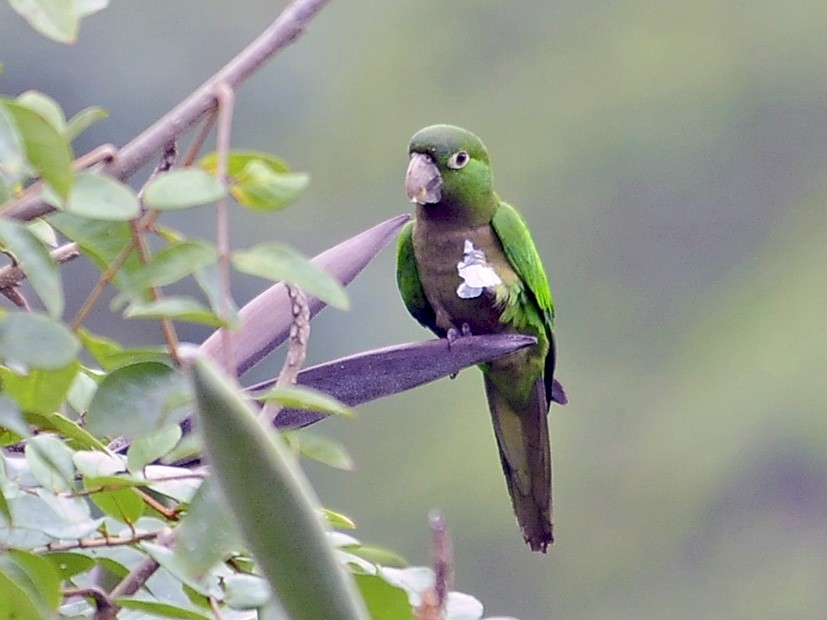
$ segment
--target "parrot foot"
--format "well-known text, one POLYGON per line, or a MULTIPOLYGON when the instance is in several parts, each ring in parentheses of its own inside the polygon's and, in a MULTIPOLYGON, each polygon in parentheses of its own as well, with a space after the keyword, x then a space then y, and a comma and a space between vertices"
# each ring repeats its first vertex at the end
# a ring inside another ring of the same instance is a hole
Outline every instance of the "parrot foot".
MULTIPOLYGON (((460 338, 471 336, 471 330, 469 324, 466 322, 462 324, 460 331, 456 327, 451 327, 446 334, 449 350, 454 342, 460 338)), ((448 376, 452 380, 458 376, 459 372, 454 372, 448 376)))

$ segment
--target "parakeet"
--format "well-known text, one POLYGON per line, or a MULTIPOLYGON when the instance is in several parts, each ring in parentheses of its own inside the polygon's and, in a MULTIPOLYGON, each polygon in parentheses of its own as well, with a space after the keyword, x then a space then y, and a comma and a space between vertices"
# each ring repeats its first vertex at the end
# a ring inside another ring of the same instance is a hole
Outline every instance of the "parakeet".
POLYGON ((397 283, 406 308, 421 324, 450 341, 469 331, 475 335, 508 332, 535 336, 537 344, 481 366, 501 462, 516 517, 524 538, 532 550, 544 552, 553 541, 551 486, 551 455, 547 418, 550 402, 566 403, 565 392, 553 377, 555 358, 552 296, 545 271, 524 220, 513 207, 499 199, 492 186, 492 172, 486 147, 474 134, 452 125, 434 125, 418 131, 409 142, 409 163, 406 175, 407 196, 416 204, 414 218, 401 230, 397 251, 397 283))

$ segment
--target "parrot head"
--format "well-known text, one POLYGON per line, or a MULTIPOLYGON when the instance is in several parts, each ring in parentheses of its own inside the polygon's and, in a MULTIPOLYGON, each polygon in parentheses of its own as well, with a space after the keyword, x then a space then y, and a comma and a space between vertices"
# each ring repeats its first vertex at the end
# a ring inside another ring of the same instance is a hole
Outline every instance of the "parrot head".
POLYGON ((410 159, 406 175, 406 191, 410 200, 428 210, 440 208, 455 211, 486 206, 494 202, 491 168, 486 148, 477 136, 459 127, 448 125, 434 125, 418 131, 411 139, 409 146, 410 159))

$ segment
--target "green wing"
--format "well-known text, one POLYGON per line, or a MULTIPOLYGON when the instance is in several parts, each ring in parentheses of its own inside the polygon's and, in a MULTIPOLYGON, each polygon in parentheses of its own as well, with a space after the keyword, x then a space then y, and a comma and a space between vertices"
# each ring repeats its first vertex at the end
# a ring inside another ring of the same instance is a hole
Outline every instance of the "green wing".
POLYGON ((445 332, 437 327, 435 313, 425 295, 420 279, 415 259, 412 237, 414 222, 410 221, 405 225, 400 233, 397 245, 397 282, 404 304, 412 316, 420 323, 433 331, 441 337, 445 337, 445 332))
POLYGON ((555 345, 553 333, 554 310, 551 292, 545 271, 525 221, 515 209, 506 203, 501 202, 492 220, 492 226, 502 245, 511 265, 524 284, 526 296, 535 307, 549 341, 550 347, 545 366, 544 378, 548 400, 557 400, 553 396, 553 374, 555 362, 555 345))

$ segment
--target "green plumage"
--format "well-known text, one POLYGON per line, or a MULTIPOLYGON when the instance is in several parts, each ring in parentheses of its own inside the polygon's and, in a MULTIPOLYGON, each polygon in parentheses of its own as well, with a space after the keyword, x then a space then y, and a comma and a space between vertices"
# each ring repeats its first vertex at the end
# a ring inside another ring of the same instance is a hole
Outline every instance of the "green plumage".
POLYGON ((406 178, 406 189, 411 200, 417 203, 415 219, 402 230, 398 245, 397 282, 406 307, 415 318, 438 335, 453 338, 466 324, 474 335, 507 332, 535 335, 538 344, 481 366, 501 460, 513 506, 524 537, 533 550, 544 551, 553 540, 551 506, 551 456, 546 415, 551 401, 566 402, 562 389, 553 378, 555 359, 553 328, 554 310, 546 274, 525 222, 514 208, 500 200, 493 190, 491 169, 486 149, 476 136, 458 127, 439 125, 420 130, 412 139, 408 149, 411 158, 406 178))

